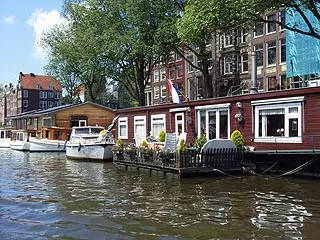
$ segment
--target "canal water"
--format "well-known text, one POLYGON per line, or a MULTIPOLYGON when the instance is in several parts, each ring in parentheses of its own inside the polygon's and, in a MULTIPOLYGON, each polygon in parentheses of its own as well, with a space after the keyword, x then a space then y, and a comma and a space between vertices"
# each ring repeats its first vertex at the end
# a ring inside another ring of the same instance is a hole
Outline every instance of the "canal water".
POLYGON ((317 239, 320 234, 320 180, 316 180, 265 176, 225 177, 213 177, 181 179, 171 175, 165 176, 145 171, 127 170, 115 167, 112 163, 105 163, 67 160, 64 153, 26 153, 0 148, 0 239, 104 239, 272 239, 317 239))

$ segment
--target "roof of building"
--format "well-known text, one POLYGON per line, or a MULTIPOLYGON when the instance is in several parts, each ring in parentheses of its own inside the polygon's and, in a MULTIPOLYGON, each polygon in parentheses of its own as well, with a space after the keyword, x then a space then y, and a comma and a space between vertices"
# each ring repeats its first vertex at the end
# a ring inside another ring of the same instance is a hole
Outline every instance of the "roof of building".
POLYGON ((19 79, 20 86, 25 89, 34 89, 49 90, 62 91, 62 88, 60 82, 53 77, 52 76, 42 75, 37 75, 33 73, 27 74, 20 72, 19 79))
POLYGON ((93 105, 97 107, 102 108, 111 112, 116 112, 112 109, 99 104, 91 102, 83 102, 81 103, 76 103, 63 105, 51 108, 45 109, 46 110, 35 111, 35 110, 12 116, 9 116, 5 118, 8 119, 17 119, 22 118, 35 117, 39 116, 53 113, 67 109, 84 105, 88 104, 93 105))

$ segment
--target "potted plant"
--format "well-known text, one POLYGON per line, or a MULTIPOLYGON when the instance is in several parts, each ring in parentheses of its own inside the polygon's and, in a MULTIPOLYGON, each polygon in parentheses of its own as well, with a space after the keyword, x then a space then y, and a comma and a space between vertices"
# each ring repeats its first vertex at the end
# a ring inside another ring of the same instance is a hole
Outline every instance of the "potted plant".
POLYGON ((137 147, 133 144, 129 144, 128 146, 123 149, 124 155, 124 160, 129 161, 136 161, 137 159, 137 147))
POLYGON ((140 154, 142 161, 147 162, 149 162, 153 160, 153 154, 154 150, 150 147, 146 140, 145 140, 141 142, 139 149, 140 154))
POLYGON ((205 133, 203 133, 200 135, 201 136, 197 138, 195 142, 195 146, 198 150, 202 150, 201 149, 203 146, 207 141, 207 139, 205 133))
POLYGON ((243 149, 244 145, 244 142, 242 133, 238 130, 234 130, 231 135, 231 137, 230 137, 232 142, 234 142, 237 148, 242 149, 243 149))
POLYGON ((166 134, 164 130, 161 130, 159 133, 159 139, 158 137, 159 142, 165 142, 165 140, 166 134))
POLYGON ((160 149, 158 153, 159 159, 162 163, 162 164, 166 166, 168 165, 175 160, 175 152, 174 152, 169 149, 160 149))
POLYGON ((123 160, 123 150, 124 146, 123 141, 122 139, 118 139, 115 145, 113 146, 111 150, 113 154, 113 159, 116 160, 123 160))

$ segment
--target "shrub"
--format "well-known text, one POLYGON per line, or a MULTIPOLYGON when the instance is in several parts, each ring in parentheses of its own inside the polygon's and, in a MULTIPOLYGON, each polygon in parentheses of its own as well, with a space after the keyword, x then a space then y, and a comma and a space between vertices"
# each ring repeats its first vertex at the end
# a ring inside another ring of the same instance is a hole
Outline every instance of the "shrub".
POLYGON ((237 148, 243 148, 244 146, 244 142, 242 133, 238 130, 234 130, 231 135, 231 141, 234 142, 237 148))
POLYGON ((199 149, 203 148, 202 147, 207 141, 206 135, 203 133, 204 134, 200 134, 202 135, 196 139, 195 143, 195 147, 199 149))
POLYGON ((161 130, 159 133, 159 142, 165 142, 165 140, 166 134, 164 130, 161 130))
POLYGON ((185 140, 183 139, 181 139, 178 147, 178 153, 184 153, 186 151, 185 140))

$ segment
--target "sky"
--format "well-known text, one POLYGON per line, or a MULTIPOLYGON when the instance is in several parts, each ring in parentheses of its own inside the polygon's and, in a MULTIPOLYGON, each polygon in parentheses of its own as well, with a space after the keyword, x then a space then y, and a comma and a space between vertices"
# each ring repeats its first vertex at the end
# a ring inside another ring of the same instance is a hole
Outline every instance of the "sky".
POLYGON ((44 32, 51 28, 56 24, 63 22, 61 12, 64 0, 0 0, 0 84, 6 84, 11 83, 15 85, 18 83, 18 77, 20 72, 26 73, 45 74, 43 68, 48 62, 48 53, 39 45, 39 41, 44 32))

